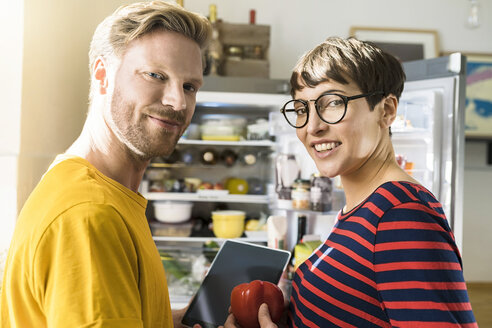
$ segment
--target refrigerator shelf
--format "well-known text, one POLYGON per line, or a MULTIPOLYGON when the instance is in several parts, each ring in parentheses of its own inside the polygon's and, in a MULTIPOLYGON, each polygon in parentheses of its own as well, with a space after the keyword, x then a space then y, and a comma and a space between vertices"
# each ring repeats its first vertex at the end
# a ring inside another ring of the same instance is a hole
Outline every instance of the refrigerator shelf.
MULTIPOLYGON (((203 243, 207 242, 214 241, 220 244, 228 239, 213 237, 180 237, 158 236, 153 236, 153 240, 157 242, 187 242, 185 243, 196 242, 203 243)), ((262 242, 267 243, 267 237, 241 237, 239 238, 232 238, 235 240, 247 242, 262 242)))
POLYGON ((217 202, 240 203, 269 204, 270 200, 267 195, 245 195, 239 194, 217 195, 205 195, 197 193, 190 193, 168 192, 149 192, 142 195, 149 200, 179 200, 183 201, 204 202, 217 202))
POLYGON ((276 143, 269 140, 254 140, 232 141, 222 141, 200 140, 184 139, 180 139, 177 144, 186 145, 209 146, 238 146, 261 147, 274 147, 276 143))
POLYGON ((151 163, 147 166, 150 168, 172 168, 176 169, 183 168, 204 169, 215 169, 220 168, 225 169, 229 169, 232 167, 223 163, 219 163, 211 165, 207 165, 199 163, 186 164, 181 162, 176 162, 178 163, 151 163))
POLYGON ((262 110, 263 109, 280 108, 280 106, 292 98, 286 94, 271 94, 259 93, 237 92, 223 92, 201 91, 197 93, 196 106, 211 107, 246 107, 250 110, 258 109, 262 110))

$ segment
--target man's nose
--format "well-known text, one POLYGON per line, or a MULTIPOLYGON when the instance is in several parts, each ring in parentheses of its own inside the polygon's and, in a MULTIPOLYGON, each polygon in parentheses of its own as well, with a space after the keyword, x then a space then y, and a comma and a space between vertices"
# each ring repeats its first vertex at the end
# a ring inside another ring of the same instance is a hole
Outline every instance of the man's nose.
POLYGON ((165 107, 166 106, 172 107, 174 110, 178 111, 186 109, 186 100, 182 86, 177 84, 167 85, 163 92, 162 103, 165 107))

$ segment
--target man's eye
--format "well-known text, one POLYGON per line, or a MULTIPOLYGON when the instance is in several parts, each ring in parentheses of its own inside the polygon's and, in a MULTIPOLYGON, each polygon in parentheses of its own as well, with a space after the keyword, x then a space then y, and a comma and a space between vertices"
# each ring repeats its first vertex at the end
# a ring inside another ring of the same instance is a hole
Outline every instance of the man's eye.
POLYGON ((164 77, 160 74, 152 72, 148 72, 147 74, 149 74, 147 75, 155 79, 164 80, 164 77))
POLYGON ((186 90, 192 92, 196 92, 197 90, 197 88, 192 84, 184 84, 183 87, 186 90))

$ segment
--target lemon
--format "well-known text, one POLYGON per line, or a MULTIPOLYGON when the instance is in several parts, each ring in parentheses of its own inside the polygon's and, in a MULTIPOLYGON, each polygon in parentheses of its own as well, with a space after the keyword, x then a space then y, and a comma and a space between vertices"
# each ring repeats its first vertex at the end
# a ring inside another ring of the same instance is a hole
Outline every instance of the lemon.
POLYGON ((252 220, 248 220, 245 227, 245 230, 250 231, 255 231, 259 230, 260 226, 260 224, 259 220, 253 219, 252 220))
POLYGON ((232 194, 246 194, 248 191, 248 184, 246 180, 238 178, 231 178, 226 181, 226 189, 228 189, 231 195, 232 194))

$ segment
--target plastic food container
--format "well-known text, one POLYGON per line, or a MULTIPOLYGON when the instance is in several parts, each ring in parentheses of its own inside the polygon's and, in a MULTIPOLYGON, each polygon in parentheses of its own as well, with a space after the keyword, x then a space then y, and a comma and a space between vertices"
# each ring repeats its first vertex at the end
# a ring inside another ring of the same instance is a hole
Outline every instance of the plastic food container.
POLYGON ((264 140, 269 139, 270 135, 269 134, 269 124, 268 120, 261 118, 260 118, 253 124, 249 124, 246 129, 247 129, 247 139, 250 140, 264 140))
POLYGON ((152 231, 152 236, 161 236, 184 237, 189 237, 191 234, 193 225, 191 221, 187 221, 182 223, 170 223, 154 222, 150 222, 150 226, 152 231))
POLYGON ((185 131, 182 136, 183 139, 200 139, 200 127, 198 124, 192 123, 191 123, 185 131))
POLYGON ((212 212, 213 227, 213 231, 216 237, 221 238, 236 238, 240 237, 243 233, 244 229, 245 213, 244 211, 228 210, 222 211, 216 211, 212 212))
POLYGON ((246 119, 242 117, 237 115, 219 114, 211 114, 207 115, 202 115, 202 124, 200 127, 202 140, 234 141, 240 140, 244 133, 245 128, 246 124, 246 119))
POLYGON ((191 214, 193 203, 189 202, 167 201, 153 201, 155 217, 157 221, 168 223, 172 223, 185 222, 191 218, 191 214))

